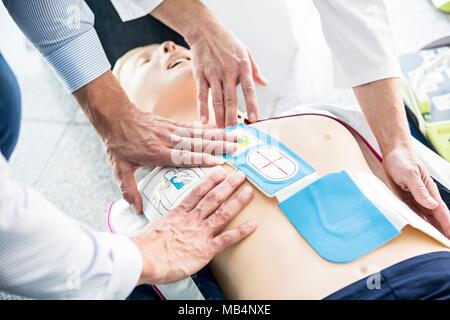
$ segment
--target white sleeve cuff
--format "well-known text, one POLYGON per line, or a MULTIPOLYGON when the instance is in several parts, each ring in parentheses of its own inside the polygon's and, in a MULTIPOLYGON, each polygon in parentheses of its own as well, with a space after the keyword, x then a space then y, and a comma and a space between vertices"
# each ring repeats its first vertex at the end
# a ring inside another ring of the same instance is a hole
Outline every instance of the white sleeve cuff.
POLYGON ((123 22, 136 19, 144 16, 148 14, 164 0, 111 0, 111 1, 123 22))
POLYGON ((364 69, 359 72, 354 72, 350 74, 342 71, 337 70, 337 64, 335 61, 334 66, 334 87, 340 89, 346 89, 369 83, 380 80, 391 78, 400 78, 402 74, 399 64, 395 63, 388 63, 384 66, 376 65, 373 67, 364 69))
POLYGON ((136 245, 128 238, 124 236, 116 234, 104 234, 106 240, 111 248, 112 248, 111 253, 114 263, 112 291, 112 299, 122 300, 127 298, 136 286, 142 273, 143 263, 142 255, 136 245))
POLYGON ((100 76, 110 69, 110 65, 96 32, 93 28, 75 38, 59 49, 46 56, 46 58, 63 82, 68 90, 72 93, 100 76))

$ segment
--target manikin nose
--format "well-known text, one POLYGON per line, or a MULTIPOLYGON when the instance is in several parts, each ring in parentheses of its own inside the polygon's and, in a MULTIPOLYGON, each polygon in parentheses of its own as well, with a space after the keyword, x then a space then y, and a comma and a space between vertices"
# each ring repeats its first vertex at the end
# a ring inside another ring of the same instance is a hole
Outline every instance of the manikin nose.
POLYGON ((161 47, 164 53, 168 53, 172 52, 176 50, 176 44, 174 42, 170 41, 166 41, 161 44, 161 47))

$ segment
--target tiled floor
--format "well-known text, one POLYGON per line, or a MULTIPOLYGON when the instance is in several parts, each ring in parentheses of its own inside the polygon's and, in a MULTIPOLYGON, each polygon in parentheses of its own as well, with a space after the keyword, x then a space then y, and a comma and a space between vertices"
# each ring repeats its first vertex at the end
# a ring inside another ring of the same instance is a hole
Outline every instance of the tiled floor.
MULTIPOLYGON (((19 181, 37 189, 66 214, 90 225, 99 230, 105 230, 105 210, 107 203, 119 198, 119 193, 103 150, 102 144, 71 96, 64 91, 56 78, 39 56, 23 39, 20 33, 6 14, 4 8, 0 4, 0 48, 17 75, 21 86, 23 97, 23 116, 22 129, 18 146, 11 160, 11 165, 15 175, 19 181)), ((427 0, 410 0, 406 1, 388 0, 387 4, 391 14, 394 33, 399 51, 404 52, 417 49, 431 40, 450 33, 450 16, 442 14, 434 10, 427 0)), ((304 71, 292 95, 287 101, 294 103, 324 102, 354 105, 354 101, 349 91, 336 90, 332 89, 330 75, 331 62, 318 28, 307 39, 305 45, 318 50, 301 51, 298 66, 304 71)), ((286 102, 278 111, 281 111, 289 106, 286 102)), ((0 294, 0 298, 15 298, 0 294)))

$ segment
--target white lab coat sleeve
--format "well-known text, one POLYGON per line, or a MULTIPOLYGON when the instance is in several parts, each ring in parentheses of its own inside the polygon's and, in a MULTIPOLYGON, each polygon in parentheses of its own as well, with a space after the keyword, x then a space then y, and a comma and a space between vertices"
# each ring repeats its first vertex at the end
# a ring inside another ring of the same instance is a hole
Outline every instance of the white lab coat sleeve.
POLYGON ((386 8, 383 0, 314 0, 314 3, 320 14, 324 36, 332 52, 333 59, 334 82, 336 87, 349 88, 387 78, 400 77, 401 73, 386 8))
POLYGON ((111 0, 112 3, 119 15, 122 21, 127 21, 136 19, 144 16, 148 14, 160 4, 164 0, 111 0))
POLYGON ((124 299, 129 295, 138 282, 142 269, 142 257, 136 245, 129 239, 123 236, 96 231, 64 215, 35 191, 23 187, 14 181, 5 159, 0 155, 0 290, 28 297, 42 299, 124 299))

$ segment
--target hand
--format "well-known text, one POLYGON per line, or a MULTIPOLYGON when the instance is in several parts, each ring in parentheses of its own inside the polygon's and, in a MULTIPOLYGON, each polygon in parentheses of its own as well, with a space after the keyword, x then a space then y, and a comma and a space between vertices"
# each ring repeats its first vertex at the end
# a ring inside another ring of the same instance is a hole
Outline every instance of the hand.
POLYGON ((239 39, 224 26, 216 22, 207 25, 203 25, 199 34, 191 37, 186 37, 192 51, 193 57, 194 74, 197 86, 199 113, 202 123, 206 124, 209 118, 208 105, 208 92, 210 87, 212 91, 212 100, 217 126, 226 127, 237 123, 237 104, 236 87, 240 82, 244 96, 247 112, 250 122, 255 122, 258 118, 258 105, 254 81, 261 85, 266 85, 267 81, 262 75, 249 50, 241 43, 239 39))
POLYGON ((233 33, 228 30, 201 1, 171 0, 165 0, 150 13, 154 17, 182 35, 191 48, 193 56, 194 71, 197 87, 199 114, 204 125, 209 121, 208 102, 208 92, 211 87, 216 124, 220 127, 229 126, 237 123, 237 106, 236 87, 240 82, 243 92, 247 111, 250 122, 258 120, 258 105, 254 82, 265 86, 268 82, 262 75, 250 52, 233 33))
POLYGON ((242 240, 255 230, 256 226, 255 221, 248 221, 236 228, 221 232, 232 218, 236 216, 249 201, 252 197, 252 189, 249 185, 242 190, 236 191, 238 187, 242 185, 245 180, 245 175, 241 172, 236 172, 228 177, 225 169, 220 167, 193 189, 191 193, 182 201, 180 205, 165 216, 155 221, 149 233, 141 237, 133 238, 143 257, 143 269, 139 284, 146 283, 155 284, 173 282, 191 275, 201 269, 218 253, 242 240))
POLYGON ((174 166, 181 167, 214 166, 224 162, 211 154, 221 154, 234 152, 236 147, 236 137, 226 134, 224 130, 198 127, 186 124, 174 122, 150 113, 145 113, 130 105, 126 113, 115 119, 108 119, 109 130, 105 130, 103 137, 108 155, 115 175, 119 183, 123 198, 132 205, 137 214, 141 214, 143 209, 141 196, 137 189, 134 173, 139 166, 174 166))
POLYGON ((436 185, 430 176, 422 162, 419 160, 413 150, 406 148, 396 148, 384 157, 383 164, 386 172, 403 191, 407 191, 411 193, 417 203, 427 210, 421 215, 424 219, 432 224, 450 239, 450 214, 446 205, 440 195, 436 185))
POLYGON ((141 166, 167 166, 172 165, 180 167, 207 166, 214 166, 223 162, 211 154, 233 153, 236 148, 237 138, 221 129, 214 129, 198 127, 182 123, 177 123, 150 113, 142 112, 132 104, 111 71, 107 71, 102 75, 89 83, 74 93, 83 110, 103 140, 115 175, 120 185, 123 197, 131 204, 136 213, 142 213, 142 201, 134 176, 135 170, 141 166))

